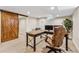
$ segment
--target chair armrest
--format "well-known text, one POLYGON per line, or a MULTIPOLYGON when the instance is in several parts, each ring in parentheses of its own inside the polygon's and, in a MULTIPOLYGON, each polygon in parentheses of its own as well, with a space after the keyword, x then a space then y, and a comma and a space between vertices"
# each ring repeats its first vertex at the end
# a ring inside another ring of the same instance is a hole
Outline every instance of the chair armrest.
POLYGON ((47 39, 53 40, 53 36, 52 38, 46 35, 46 37, 45 41, 49 40, 47 39))
POLYGON ((53 44, 51 43, 52 41, 54 39, 48 36, 46 36, 45 43, 46 41, 49 45, 53 44))
MULTIPOLYGON (((45 41, 46 43, 49 38, 49 36, 45 35, 46 37, 45 41)), ((51 39, 51 38, 50 37, 50 39, 51 39)))

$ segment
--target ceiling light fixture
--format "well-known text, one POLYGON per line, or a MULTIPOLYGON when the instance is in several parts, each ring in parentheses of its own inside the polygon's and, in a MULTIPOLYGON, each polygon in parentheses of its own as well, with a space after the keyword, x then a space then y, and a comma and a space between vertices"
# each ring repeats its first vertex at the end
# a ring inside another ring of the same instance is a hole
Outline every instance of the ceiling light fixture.
POLYGON ((52 10, 53 10, 56 8, 54 7, 49 8, 52 10))
POLYGON ((28 16, 30 13, 30 11, 27 11, 28 16))
POLYGON ((59 14, 55 15, 58 17, 59 17, 59 14))

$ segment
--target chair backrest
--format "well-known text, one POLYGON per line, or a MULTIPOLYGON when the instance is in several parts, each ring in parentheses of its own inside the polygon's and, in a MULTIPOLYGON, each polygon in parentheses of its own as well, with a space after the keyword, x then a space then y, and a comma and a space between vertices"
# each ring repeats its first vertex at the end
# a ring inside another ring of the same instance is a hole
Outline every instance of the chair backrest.
POLYGON ((66 33, 64 28, 62 27, 64 26, 60 26, 60 27, 54 29, 54 33, 52 43, 54 47, 60 47, 63 43, 63 41, 65 34, 66 33))

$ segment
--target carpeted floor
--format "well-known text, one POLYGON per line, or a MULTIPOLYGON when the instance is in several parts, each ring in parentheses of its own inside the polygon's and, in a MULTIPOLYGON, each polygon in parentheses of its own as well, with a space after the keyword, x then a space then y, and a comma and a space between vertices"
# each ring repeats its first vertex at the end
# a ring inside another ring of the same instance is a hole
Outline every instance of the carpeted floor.
MULTIPOLYGON (((44 41, 44 38, 40 39, 40 37, 37 37, 36 41, 37 41, 37 44, 39 41, 41 41, 37 46, 36 48, 37 49, 36 52, 33 52, 33 49, 31 47, 26 47, 26 35, 25 34, 21 34, 19 38, 11 41, 8 41, 8 42, 2 43, 0 44, 0 51, 1 53, 46 53, 49 49, 44 48, 46 47, 47 44, 46 44, 46 42, 44 41), (42 41, 41 40, 42 40, 42 41)), ((75 45, 73 44, 72 40, 70 40, 68 41, 69 50, 68 51, 65 50, 65 41, 63 41, 64 42, 62 46, 61 46, 61 49, 63 49, 64 51, 63 53, 78 53, 77 49, 76 49, 75 45)), ((29 38, 29 41, 31 39, 31 40, 34 39, 31 37, 29 38)), ((33 45, 33 42, 30 42, 31 45, 33 45)), ((65 39, 64 39, 65 40, 65 39)), ((53 53, 53 52, 52 52, 53 53)))

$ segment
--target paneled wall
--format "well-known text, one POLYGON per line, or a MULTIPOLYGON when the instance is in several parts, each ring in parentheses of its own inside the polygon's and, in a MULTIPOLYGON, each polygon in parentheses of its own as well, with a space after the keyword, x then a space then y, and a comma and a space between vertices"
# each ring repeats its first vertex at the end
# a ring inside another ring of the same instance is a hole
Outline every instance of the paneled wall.
POLYGON ((1 42, 3 42, 15 39, 16 38, 18 38, 18 34, 19 30, 18 32, 19 28, 19 24, 18 15, 14 13, 6 12, 2 11, 1 14, 1 42))
POLYGON ((78 50, 79 52, 79 8, 77 8, 74 12, 72 16, 73 22, 73 42, 78 50))

